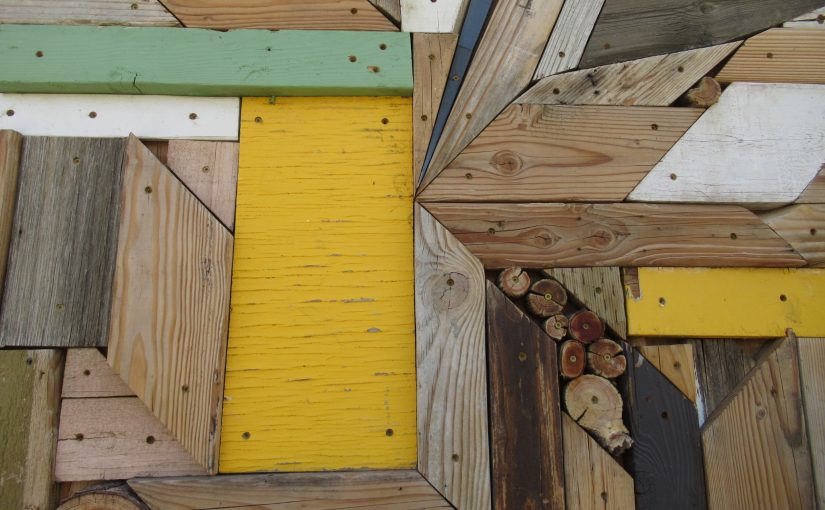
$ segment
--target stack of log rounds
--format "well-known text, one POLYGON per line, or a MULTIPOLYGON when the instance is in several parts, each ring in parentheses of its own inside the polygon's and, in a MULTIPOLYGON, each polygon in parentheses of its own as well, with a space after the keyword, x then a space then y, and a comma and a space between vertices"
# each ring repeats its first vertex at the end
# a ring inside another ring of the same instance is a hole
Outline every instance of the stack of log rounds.
POLYGON ((543 279, 535 282, 530 288, 530 292, 526 295, 526 303, 528 310, 538 317, 544 319, 562 312, 568 300, 567 292, 557 281, 550 279, 543 279))

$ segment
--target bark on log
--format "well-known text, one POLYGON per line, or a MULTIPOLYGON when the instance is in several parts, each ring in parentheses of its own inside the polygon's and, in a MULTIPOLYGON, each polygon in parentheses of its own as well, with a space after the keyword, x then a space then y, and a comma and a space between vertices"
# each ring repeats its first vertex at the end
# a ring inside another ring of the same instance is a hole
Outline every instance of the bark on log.
POLYGON ((561 313, 567 303, 568 298, 566 290, 557 281, 549 279, 544 279, 536 282, 532 285, 526 299, 527 308, 538 317, 543 319, 561 313))
POLYGON ((718 102, 722 92, 720 84, 713 78, 709 77, 705 77, 701 79, 697 86, 691 89, 679 100, 679 104, 685 106, 701 108, 707 108, 718 102))
POLYGON ((568 320, 566 316, 560 314, 552 316, 545 321, 543 325, 543 329, 549 336, 555 340, 561 340, 566 336, 568 329, 568 320))
POLYGON ((603 337, 605 331, 605 327, 603 322, 595 313, 588 310, 582 310, 572 315, 569 321, 568 332, 570 337, 585 344, 589 344, 603 337))
POLYGON ((528 273, 519 267, 511 267, 503 270, 499 275, 498 282, 499 288, 509 297, 514 299, 524 296, 528 291, 530 287, 531 279, 528 273))
POLYGON ((586 357, 585 349, 583 344, 575 340, 567 340, 561 344, 559 358, 559 369, 561 377, 565 379, 573 379, 580 376, 584 373, 586 357))
POLYGON ((602 338, 593 343, 588 346, 587 363, 591 371, 596 374, 609 379, 615 378, 621 375, 626 371, 627 363, 622 347, 618 343, 606 338, 602 338))
POLYGON ((607 379, 594 375, 584 375, 572 380, 566 387, 564 394, 565 405, 569 414, 583 427, 592 433, 611 454, 617 455, 630 448, 633 442, 622 420, 623 406, 623 400, 617 389, 607 379))

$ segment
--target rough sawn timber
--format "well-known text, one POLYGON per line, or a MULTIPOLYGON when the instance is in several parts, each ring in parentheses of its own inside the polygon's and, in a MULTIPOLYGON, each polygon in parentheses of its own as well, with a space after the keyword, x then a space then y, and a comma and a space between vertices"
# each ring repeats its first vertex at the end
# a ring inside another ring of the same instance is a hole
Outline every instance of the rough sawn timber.
POLYGON ((800 370, 807 430, 809 431, 810 449, 813 465, 813 471, 816 488, 816 504, 819 509, 825 507, 825 435, 816 432, 825 421, 825 338, 798 338, 799 348, 800 370))
POLYGON ((56 2, 52 0, 0 0, 0 22, 7 24, 29 24, 94 25, 155 26, 180 27, 178 20, 168 12, 158 0, 62 0, 56 2))
POLYGON ((104 356, 96 348, 67 349, 62 388, 61 398, 90 398, 135 396, 134 392, 122 380, 108 365, 104 356))
POLYGON ((825 267, 825 204, 799 204, 759 214, 760 218, 792 246, 808 263, 809 267, 825 267))
POLYGON ((539 80, 547 76, 562 73, 576 68, 583 53, 588 39, 600 12, 606 0, 579 0, 577 1, 565 2, 559 15, 552 33, 533 77, 534 80, 539 80))
POLYGON ((545 275, 558 280, 581 305, 598 315, 612 331, 623 339, 627 337, 626 315, 624 305, 624 289, 622 283, 621 270, 617 267, 596 267, 592 268, 549 268, 542 271, 545 275))
POLYGON ((20 160, 23 138, 19 133, 8 130, 0 130, 0 308, 2 304, 2 296, 10 243, 12 239, 12 230, 18 183, 20 160))
POLYGON ((815 28, 801 29, 771 29, 747 39, 715 77, 721 83, 729 83, 737 81, 749 82, 825 84, 825 30, 815 28))

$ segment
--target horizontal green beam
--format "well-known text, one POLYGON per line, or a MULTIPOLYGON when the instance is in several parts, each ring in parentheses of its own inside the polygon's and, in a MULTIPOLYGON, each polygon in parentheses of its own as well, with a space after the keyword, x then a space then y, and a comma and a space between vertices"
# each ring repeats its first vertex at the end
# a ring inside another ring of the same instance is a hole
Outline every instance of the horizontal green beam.
POLYGON ((198 96, 310 96, 333 95, 412 95, 411 47, 409 33, 393 32, 293 31, 237 30, 225 32, 199 29, 63 26, 0 25, 0 92, 150 94, 198 96))

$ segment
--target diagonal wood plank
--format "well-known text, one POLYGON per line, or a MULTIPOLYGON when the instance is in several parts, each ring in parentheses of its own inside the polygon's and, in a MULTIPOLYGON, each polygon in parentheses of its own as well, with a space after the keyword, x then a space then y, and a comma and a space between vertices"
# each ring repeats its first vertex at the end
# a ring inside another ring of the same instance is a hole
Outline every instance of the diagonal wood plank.
POLYGON ((8 130, 0 130, 0 306, 2 306, 2 298, 10 243, 12 238, 13 220, 17 194, 20 160, 23 138, 19 133, 8 130))
POLYGON ((598 315, 612 331, 623 339, 627 337, 627 328, 624 304, 624 289, 622 283, 621 270, 616 267, 606 267, 602 268, 549 268, 542 271, 547 276, 557 280, 585 307, 598 315))
POLYGON ((374 6, 396 25, 400 27, 401 21, 401 9, 400 0, 369 0, 372 5, 374 6))
POLYGON ((533 80, 537 80, 577 68, 582 55, 593 28, 604 4, 605 0, 578 0, 564 3, 555 26, 533 77, 533 80))
POLYGON ((440 0, 436 2, 429 0, 400 0, 402 29, 406 32, 441 33, 458 33, 461 28, 466 11, 471 0, 440 0))
POLYGON ((825 421, 825 338, 798 338, 799 350, 800 372, 807 430, 809 431, 810 448, 813 464, 813 471, 816 488, 816 502, 817 508, 822 508, 825 503, 825 436, 817 431, 825 421))
MULTIPOLYGON (((73 398, 90 398, 136 396, 126 383, 107 365, 105 356, 96 349, 92 348, 85 349, 67 349, 61 395, 62 399, 73 398)), ((151 414, 147 408, 147 414, 151 414)))
POLYGON ((804 204, 808 203, 819 204, 825 203, 825 164, 823 164, 819 172, 816 176, 807 186, 795 203, 804 204))
POLYGON ((809 267, 825 267, 825 204, 817 204, 803 205, 799 204, 759 214, 760 218, 793 247, 808 263, 809 267))
POLYGON ((142 26, 160 26, 177 27, 181 26, 177 19, 168 12, 158 0, 76 0, 56 2, 49 0, 0 0, 0 22, 7 24, 75 24, 142 26))
POLYGON ((807 29, 771 29, 747 39, 715 77, 721 83, 729 83, 737 81, 752 82, 825 84, 825 30, 813 28, 807 29))
POLYGON ((418 471, 457 508, 490 509, 489 446, 487 423, 487 384, 484 307, 485 285, 484 269, 475 257, 471 254, 421 206, 415 205, 416 318, 418 449, 418 471))
POLYGON ((696 385, 697 374, 695 368, 693 347, 690 343, 676 344, 663 344, 646 342, 644 346, 634 339, 634 347, 675 386, 691 401, 695 403, 697 394, 696 385))

